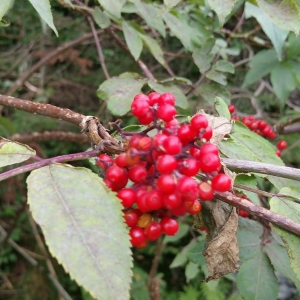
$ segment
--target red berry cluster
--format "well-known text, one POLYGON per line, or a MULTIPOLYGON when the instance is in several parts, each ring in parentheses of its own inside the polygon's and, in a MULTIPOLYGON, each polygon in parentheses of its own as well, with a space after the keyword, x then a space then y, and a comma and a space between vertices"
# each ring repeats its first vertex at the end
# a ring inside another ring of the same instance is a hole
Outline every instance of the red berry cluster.
POLYGON ((181 216, 187 213, 196 214, 201 211, 201 204, 199 200, 204 201, 212 200, 214 196, 214 191, 225 192, 231 188, 231 180, 226 174, 220 173, 221 165, 218 148, 214 145, 208 142, 211 138, 213 133, 208 124, 207 118, 202 114, 198 114, 192 117, 189 124, 180 124, 175 118, 176 110, 174 106, 175 102, 174 96, 169 93, 159 94, 155 92, 148 95, 140 94, 135 97, 131 107, 132 114, 137 117, 140 123, 149 127, 138 134, 125 132, 118 128, 122 137, 126 140, 127 150, 113 159, 105 154, 101 154, 97 160, 98 166, 106 170, 106 176, 104 181, 109 188, 116 192, 124 207, 124 215, 126 224, 130 227, 131 244, 138 248, 145 248, 148 242, 158 239, 162 234, 175 235, 178 230, 177 216, 181 216), (200 172, 204 173, 202 181, 198 181, 194 177, 200 172), (147 135, 151 131, 156 133, 151 136, 147 135))
MULTIPOLYGON (((274 139, 276 138, 276 134, 273 130, 271 125, 269 125, 266 121, 257 119, 253 116, 245 116, 247 117, 243 117, 241 121, 251 130, 260 135, 266 137, 264 138, 274 139)), ((286 141, 281 141, 277 144, 277 148, 276 153, 280 158, 281 154, 281 150, 286 149, 287 145, 286 141)), ((228 105, 228 109, 231 115, 235 113, 235 109, 234 105, 228 105)), ((240 116, 232 116, 232 120, 240 120, 240 116)))

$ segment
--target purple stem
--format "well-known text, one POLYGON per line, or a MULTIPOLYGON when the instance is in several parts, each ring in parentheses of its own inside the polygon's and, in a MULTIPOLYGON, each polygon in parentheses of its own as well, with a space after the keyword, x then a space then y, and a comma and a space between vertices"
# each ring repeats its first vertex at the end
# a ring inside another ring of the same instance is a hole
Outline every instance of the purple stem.
POLYGON ((4 180, 11 177, 27 172, 55 163, 59 163, 68 161, 72 161, 81 160, 96 156, 101 152, 98 149, 90 151, 77 153, 75 154, 71 154, 54 157, 55 158, 44 159, 37 162, 19 167, 0 174, 0 181, 4 180))

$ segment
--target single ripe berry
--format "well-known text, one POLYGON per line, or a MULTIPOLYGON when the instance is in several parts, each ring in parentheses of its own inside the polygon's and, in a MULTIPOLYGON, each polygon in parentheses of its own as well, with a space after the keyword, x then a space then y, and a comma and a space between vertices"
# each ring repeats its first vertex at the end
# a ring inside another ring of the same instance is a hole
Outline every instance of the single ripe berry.
POLYGON ((286 148, 287 146, 287 142, 284 140, 282 140, 277 143, 277 148, 280 150, 282 150, 286 148))
POLYGON ((136 134, 137 135, 133 135, 130 140, 129 143, 130 148, 134 148, 138 149, 139 143, 139 142, 143 137, 143 136, 136 134))
POLYGON ((136 204, 139 210, 143 212, 149 212, 150 210, 150 209, 147 204, 146 200, 148 195, 148 192, 144 192, 146 191, 143 192, 139 194, 137 192, 137 195, 136 204))
POLYGON ((200 166, 199 162, 196 159, 192 158, 188 158, 179 163, 178 168, 180 173, 187 176, 195 176, 199 172, 200 166))
POLYGON ((146 151, 150 150, 152 143, 152 139, 149 137, 144 137, 141 139, 140 140, 138 145, 138 149, 146 151))
POLYGON ((180 205, 177 207, 170 210, 171 214, 175 216, 182 216, 186 214, 187 212, 187 207, 186 202, 182 201, 180 205))
MULTIPOLYGON (((200 157, 206 155, 204 154, 212 153, 218 155, 219 153, 218 147, 213 144, 209 143, 206 143, 201 146, 201 152, 200 157)), ((192 153, 190 154, 194 156, 192 153)), ((195 158, 197 158, 196 156, 195 158)))
POLYGON ((277 148, 275 152, 278 157, 281 157, 281 151, 278 149, 277 148))
POLYGON ((116 187, 121 188, 125 187, 128 181, 128 175, 126 170, 115 165, 114 165, 110 167, 109 167, 106 172, 106 179, 107 179, 113 183, 116 187))
POLYGON ((168 195, 174 192, 176 188, 176 182, 173 175, 165 174, 163 174, 158 178, 156 183, 158 190, 159 190, 163 193, 168 195))
POLYGON ((198 188, 197 184, 194 179, 188 176, 184 176, 180 178, 177 185, 177 189, 178 191, 181 195, 184 200, 189 201, 194 201, 198 196, 198 188))
POLYGON ((115 158, 115 161, 116 165, 122 168, 123 168, 128 166, 128 164, 126 160, 126 152, 124 152, 120 154, 115 158))
POLYGON ((163 217, 160 223, 162 228, 162 232, 167 235, 172 236, 176 234, 178 230, 179 227, 177 221, 169 217, 163 217))
POLYGON ((177 136, 170 136, 162 142, 164 143, 162 144, 164 149, 167 154, 174 155, 178 154, 181 150, 182 148, 182 144, 180 140, 177 136))
POLYGON ((153 144, 155 147, 159 147, 162 146, 163 142, 169 137, 167 135, 160 133, 156 134, 153 138, 153 144))
POLYGON ((169 122, 173 119, 176 114, 176 110, 174 106, 170 104, 164 104, 160 106, 157 111, 157 117, 164 121, 165 122, 169 122))
POLYGON ((221 166, 221 162, 219 156, 213 153, 208 153, 204 155, 203 155, 199 161, 200 167, 203 173, 210 173, 219 170, 221 166))
POLYGON ((162 232, 161 224, 155 221, 153 222, 151 222, 145 229, 145 234, 147 238, 151 241, 157 240, 160 236, 162 232))
POLYGON ((122 205, 127 208, 132 207, 136 200, 136 195, 135 191, 130 188, 124 188, 120 190, 117 195, 118 198, 121 199, 122 205))
POLYGON ((150 211, 158 210, 163 207, 163 195, 160 191, 156 190, 152 190, 148 193, 147 194, 145 200, 146 205, 150 211))
POLYGON ((187 124, 182 124, 184 125, 181 125, 177 132, 177 135, 179 139, 180 139, 183 144, 187 144, 188 143, 194 139, 194 135, 195 135, 193 130, 192 130, 191 126, 187 124))
POLYGON ((100 154, 96 160, 96 162, 98 166, 99 167, 103 169, 107 169, 111 166, 112 166, 114 162, 112 158, 106 154, 100 154))
MULTIPOLYGON (((190 151, 191 157, 192 155, 195 159, 199 160, 201 156, 201 150, 197 148, 193 147, 191 147, 189 151, 190 151)), ((204 146, 203 144, 202 148, 204 146)))
POLYGON ((207 118, 204 115, 200 114, 196 114, 198 115, 193 116, 190 122, 191 126, 191 127, 196 133, 199 132, 200 129, 204 129, 208 126, 208 122, 207 118))
POLYGON ((213 134, 212 128, 210 126, 206 126, 208 127, 206 128, 204 133, 202 134, 202 138, 206 140, 207 141, 208 141, 212 138, 213 134))
POLYGON ((138 118, 139 123, 143 125, 147 125, 151 123, 154 119, 154 112, 153 114, 152 110, 146 110, 148 111, 144 111, 144 113, 140 116, 138 118))
POLYGON ((202 207, 200 202, 198 200, 194 200, 191 204, 191 205, 188 206, 187 212, 192 215, 197 214, 201 211, 202 207))
POLYGON ((228 191, 231 187, 231 179, 225 174, 217 174, 212 180, 211 186, 215 191, 224 192, 228 191))
POLYGON ((133 101, 133 103, 131 105, 131 110, 133 115, 137 117, 141 117, 147 113, 148 111, 152 111, 150 109, 149 102, 145 100, 141 99, 141 100, 140 99, 133 101))
POLYGON ((160 98, 160 94, 156 92, 153 92, 148 95, 149 99, 149 103, 151 107, 152 106, 158 103, 159 103, 160 98))
POLYGON ((126 155, 126 160, 127 166, 131 166, 136 165, 139 161, 140 160, 140 156, 135 154, 136 151, 135 148, 131 148, 127 150, 126 155))
POLYGON ((125 223, 128 225, 126 226, 132 227, 136 226, 138 222, 139 216, 138 211, 137 213, 137 209, 132 209, 130 210, 129 210, 125 212, 124 211, 124 215, 125 223))
POLYGON ((131 244, 134 246, 137 246, 143 243, 146 239, 146 237, 143 229, 139 227, 135 226, 137 227, 132 227, 129 232, 131 240, 131 244))
POLYGON ((231 115, 232 114, 235 112, 235 106, 231 104, 232 105, 228 105, 228 109, 231 115))
POLYGON ((136 183, 140 183, 145 180, 145 179, 147 176, 147 171, 145 167, 139 164, 130 168, 128 172, 128 176, 130 180, 136 183))
POLYGON ((165 104, 169 104, 173 106, 175 105, 175 97, 170 93, 163 93, 165 94, 161 94, 159 101, 159 103, 160 105, 165 104))
POLYGON ((200 200, 204 201, 208 201, 213 199, 214 195, 214 191, 212 187, 209 183, 205 182, 201 182, 198 187, 199 187, 199 196, 200 200))
POLYGON ((156 167, 159 173, 164 174, 169 174, 173 172, 177 167, 177 162, 175 157, 171 155, 166 154, 158 157, 156 164, 156 167))
POLYGON ((106 179, 103 180, 103 181, 109 189, 113 191, 117 191, 119 190, 117 186, 112 182, 106 178, 106 179))
POLYGON ((182 202, 182 200, 180 194, 178 192, 174 192, 174 193, 167 195, 164 196, 163 201, 164 207, 169 210, 172 210, 178 207, 179 207, 182 202))

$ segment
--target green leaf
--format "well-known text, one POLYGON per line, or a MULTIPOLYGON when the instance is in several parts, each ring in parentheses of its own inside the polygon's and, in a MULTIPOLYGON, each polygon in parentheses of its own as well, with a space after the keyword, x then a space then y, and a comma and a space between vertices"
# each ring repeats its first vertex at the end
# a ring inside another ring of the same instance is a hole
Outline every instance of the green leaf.
POLYGON ((268 258, 265 253, 260 250, 250 259, 244 262, 241 267, 237 275, 237 284, 238 290, 242 296, 246 300, 256 300, 277 299, 279 289, 278 282, 268 258))
POLYGON ((158 62, 164 66, 165 64, 163 54, 163 52, 160 46, 155 39, 143 34, 140 34, 140 36, 144 42, 145 46, 149 49, 150 52, 158 62))
POLYGON ((247 73, 246 75, 242 86, 245 87, 257 81, 272 71, 279 63, 276 52, 273 48, 269 50, 263 50, 258 52, 252 59, 249 64, 250 69, 247 73))
POLYGON ((285 30, 282 29, 276 26, 271 20, 261 9, 254 5, 248 2, 246 2, 245 6, 245 10, 246 18, 255 17, 260 24, 263 30, 270 39, 272 42, 277 53, 279 61, 280 60, 282 59, 282 49, 284 42, 286 39, 288 35, 289 31, 285 30))
POLYGON ((109 27, 111 23, 109 18, 108 17, 99 7, 95 7, 93 14, 93 18, 100 28, 104 29, 109 27))
POLYGON ((98 299, 129 299, 129 288, 132 274, 131 270, 132 264, 129 236, 124 223, 121 203, 114 193, 109 190, 98 176, 87 169, 58 164, 54 164, 33 171, 27 179, 28 189, 28 200, 34 219, 41 227, 47 244, 51 253, 78 284, 83 286, 94 297, 98 299))
POLYGON ((261 236, 263 232, 263 227, 257 222, 252 220, 239 217, 239 222, 237 235, 238 239, 239 251, 240 260, 243 262, 250 259, 254 256, 260 251, 261 245, 261 236))
POLYGON ((214 58, 214 55, 212 54, 207 54, 203 53, 202 49, 196 48, 198 49, 195 49, 192 55, 194 62, 197 66, 199 69, 201 73, 205 73, 207 71, 211 68, 211 64, 214 58))
POLYGON ((298 291, 300 291, 300 283, 292 269, 290 265, 290 261, 286 248, 279 244, 274 240, 271 241, 273 242, 265 244, 264 249, 266 252, 272 264, 277 271, 287 278, 288 278, 294 283, 297 288, 298 291))
POLYGON ((164 3, 168 8, 169 9, 174 7, 182 1, 183 0, 164 0, 164 3))
POLYGON ((131 104, 135 95, 141 92, 141 89, 147 81, 143 78, 140 78, 138 74, 134 73, 124 73, 117 77, 113 77, 107 80, 101 84, 97 91, 97 95, 100 99, 108 101, 108 109, 115 115, 123 115, 127 113, 130 109, 131 104))
POLYGON ((183 286, 183 288, 184 292, 181 292, 180 291, 178 300, 186 300, 199 299, 200 293, 196 288, 191 285, 188 286, 183 286))
POLYGON ((234 5, 237 0, 208 0, 208 2, 211 8, 215 11, 218 16, 220 23, 220 27, 224 24, 226 16, 228 16, 232 10, 234 6, 234 5))
MULTIPOLYGON (((284 62, 286 63, 281 63, 276 66, 271 72, 271 81, 274 91, 276 95, 280 100, 282 106, 284 105, 290 94, 298 85, 294 74, 293 69, 288 62, 284 62)), ((293 64, 293 62, 290 63, 293 64)))
POLYGON ((163 37, 167 37, 166 36, 165 26, 162 19, 162 10, 156 7, 152 4, 139 1, 135 1, 135 4, 139 13, 144 19, 147 25, 152 28, 156 29, 163 37))
POLYGON ((185 271, 185 275, 188 283, 191 279, 194 279, 200 271, 199 266, 190 261, 186 266, 185 271))
POLYGON ((187 98, 186 97, 180 89, 175 85, 171 83, 169 83, 163 84, 163 85, 150 80, 148 83, 149 86, 155 91, 161 94, 164 93, 168 92, 173 94, 174 95, 176 100, 175 105, 184 109, 186 109, 188 106, 187 98))
POLYGON ((138 60, 140 56, 141 52, 143 48, 143 44, 138 31, 135 30, 128 22, 124 21, 122 23, 123 32, 125 37, 126 43, 131 53, 135 60, 138 60))
POLYGON ((205 240, 201 240, 195 247, 190 250, 187 254, 188 259, 192 262, 199 265, 200 266, 202 266, 206 264, 205 258, 202 252, 203 252, 205 243, 205 240))
POLYGON ((287 55, 288 58, 293 58, 299 55, 300 53, 300 37, 298 34, 297 38, 294 33, 290 33, 288 40, 287 55))
POLYGON ((38 13, 40 16, 46 23, 55 33, 58 37, 58 33, 53 22, 53 19, 51 11, 50 1, 48 0, 29 0, 29 1, 38 13))
POLYGON ((191 242, 182 249, 176 256, 172 262, 170 266, 170 268, 175 268, 186 264, 187 260, 187 253, 188 253, 190 249, 194 248, 195 244, 196 246, 196 242, 195 240, 191 240, 191 242))
POLYGON ((222 72, 227 72, 233 74, 234 74, 234 68, 233 64, 225 60, 221 60, 217 61, 217 62, 215 66, 215 70, 222 72))
POLYGON ((198 88, 195 90, 196 95, 203 97, 208 103, 213 104, 215 100, 216 97, 221 97, 226 103, 228 106, 230 103, 230 93, 225 87, 215 84, 203 84, 198 88))
MULTIPOLYGON (((299 269, 300 263, 300 237, 297 235, 282 228, 275 226, 275 230, 281 237, 285 244, 290 258, 291 266, 296 275, 298 280, 300 280, 300 267, 299 269)), ((300 224, 300 203, 292 202, 289 198, 279 197, 273 197, 270 201, 270 206, 272 211, 276 213, 280 214, 300 224)), ((280 192, 282 194, 291 196, 300 199, 300 192, 286 187, 281 189, 280 192)))
POLYGON ((192 45, 191 36, 188 34, 186 34, 187 28, 186 24, 185 24, 178 18, 172 14, 168 12, 164 12, 162 16, 165 22, 170 29, 173 34, 180 40, 183 45, 187 50, 191 51, 193 47, 192 45))
POLYGON ((1 21, 3 17, 9 8, 11 0, 2 0, 0 6, 0 21, 1 21))
POLYGON ((222 85, 227 85, 226 76, 223 74, 219 72, 213 67, 211 70, 206 73, 206 76, 207 78, 212 80, 222 85))
POLYGON ((226 118, 226 119, 230 121, 231 120, 231 116, 227 105, 223 99, 219 97, 216 97, 215 102, 215 108, 218 113, 218 115, 226 118))
POLYGON ((280 1, 274 0, 257 0, 258 5, 263 12, 270 17, 271 20, 279 27, 286 30, 296 32, 294 33, 299 34, 300 27, 299 4, 298 0, 284 0, 280 1))
POLYGON ((121 12, 122 8, 126 2, 126 0, 117 0, 113 1, 109 0, 98 0, 99 4, 103 6, 103 8, 113 15, 119 19, 121 18, 121 12))
MULTIPOLYGON (((254 175, 248 176, 250 175, 238 174, 236 178, 235 179, 235 183, 245 185, 251 188, 257 189, 257 181, 255 176, 254 175)), ((258 198, 258 195, 255 193, 242 189, 238 187, 235 187, 236 190, 243 193, 244 194, 251 200, 251 202, 257 205, 261 206, 261 204, 258 198)))
POLYGON ((25 161, 29 159, 36 154, 35 150, 31 149, 29 146, 17 142, 13 142, 8 140, 1 137, 0 138, 0 167, 2 167, 18 163, 25 161))
POLYGON ((176 242, 178 241, 187 234, 189 230, 189 226, 185 224, 180 224, 180 226, 178 232, 173 236, 165 236, 163 240, 163 243, 176 242))
POLYGON ((133 300, 141 300, 141 299, 145 300, 149 300, 151 299, 147 288, 148 272, 147 274, 143 269, 137 267, 133 267, 133 279, 132 281, 130 293, 133 300))

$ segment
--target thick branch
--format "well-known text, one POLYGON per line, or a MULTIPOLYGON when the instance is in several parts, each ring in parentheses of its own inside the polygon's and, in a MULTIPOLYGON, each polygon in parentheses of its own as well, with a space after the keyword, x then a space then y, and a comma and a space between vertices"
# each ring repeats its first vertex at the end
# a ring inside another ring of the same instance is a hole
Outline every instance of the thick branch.
POLYGON ((300 170, 295 168, 264 163, 244 160, 238 160, 234 159, 222 158, 222 160, 226 165, 229 169, 245 172, 251 172, 276 176, 295 180, 300 181, 300 170))
MULTIPOLYGON (((10 89, 6 94, 10 96, 14 94, 20 86, 22 86, 24 82, 30 78, 33 73, 40 69, 43 65, 47 64, 50 60, 56 57, 56 56, 70 48, 71 48, 89 39, 93 38, 93 33, 88 33, 72 41, 66 43, 60 46, 45 56, 30 69, 20 77, 10 89)), ((104 32, 103 30, 99 30, 95 33, 98 35, 104 32)))
POLYGON ((236 196, 229 192, 223 193, 216 192, 215 194, 216 198, 238 208, 246 211, 254 215, 264 219, 276 225, 286 229, 300 236, 300 224, 293 221, 281 215, 275 213, 269 210, 262 207, 258 206, 247 200, 236 196))
POLYGON ((1 95, 0 93, 0 105, 11 107, 18 109, 36 114, 47 116, 60 119, 69 122, 78 126, 83 121, 84 115, 79 114, 69 109, 57 107, 49 104, 38 103, 9 96, 1 95))

